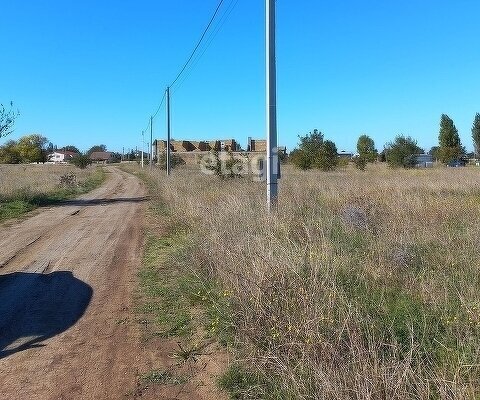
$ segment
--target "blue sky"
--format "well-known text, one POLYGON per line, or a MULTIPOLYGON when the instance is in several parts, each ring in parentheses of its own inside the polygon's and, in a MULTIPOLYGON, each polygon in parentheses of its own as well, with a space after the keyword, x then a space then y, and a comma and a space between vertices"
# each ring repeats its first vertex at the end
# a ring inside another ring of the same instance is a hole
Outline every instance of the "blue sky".
MULTIPOLYGON (((354 150, 358 136, 363 133, 370 135, 380 149, 397 134, 411 135, 426 149, 436 144, 441 113, 447 113, 455 122, 464 145, 471 150, 471 127, 475 113, 480 111, 480 61, 478 24, 479 0, 406 0, 394 2, 375 0, 326 1, 308 0, 301 2, 277 0, 278 116, 279 142, 291 149, 297 144, 297 136, 318 128, 342 150, 354 150)), ((115 151, 141 146, 141 131, 147 126, 149 117, 157 109, 166 86, 173 80, 195 44, 217 5, 217 0, 136 1, 112 0, 54 0, 34 1, 16 0, 2 3, 0 83, 0 102, 14 101, 21 113, 11 139, 33 132, 42 134, 59 146, 73 143, 83 150, 102 142, 115 151)), ((264 0, 225 0, 217 23, 199 52, 201 56, 172 92, 172 136, 177 139, 237 138, 244 147, 248 136, 265 137, 264 95, 264 0)), ((154 120, 154 138, 163 138, 165 134, 165 114, 162 110, 154 120)))

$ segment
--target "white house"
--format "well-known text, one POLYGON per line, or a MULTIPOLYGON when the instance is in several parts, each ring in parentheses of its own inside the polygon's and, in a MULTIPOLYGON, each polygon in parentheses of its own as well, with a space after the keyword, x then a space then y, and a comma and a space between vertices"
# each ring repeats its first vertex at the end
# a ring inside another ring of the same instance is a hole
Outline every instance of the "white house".
POLYGON ((47 162, 52 163, 58 164, 59 163, 66 163, 77 154, 77 153, 70 151, 57 150, 52 153, 48 154, 47 158, 47 162))

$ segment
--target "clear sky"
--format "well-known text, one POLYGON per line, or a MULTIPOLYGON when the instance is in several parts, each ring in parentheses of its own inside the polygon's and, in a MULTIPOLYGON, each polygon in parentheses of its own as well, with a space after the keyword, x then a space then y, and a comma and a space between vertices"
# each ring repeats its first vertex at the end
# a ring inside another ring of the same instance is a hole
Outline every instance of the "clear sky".
MULTIPOLYGON (((318 128, 342 150, 354 150, 358 136, 363 133, 371 135, 379 149, 397 134, 411 135, 426 149, 436 144, 441 113, 447 113, 455 122, 464 145, 471 150, 471 127, 475 113, 480 111, 480 59, 479 28, 480 0, 387 0, 297 1, 277 0, 278 111, 279 143, 291 149, 297 144, 297 136, 318 128)), ((95 144, 105 143, 114 152, 141 146, 141 133, 161 101, 165 87, 173 80, 190 53, 216 7, 218 0, 94 0, 16 0, 1 2, 2 21, 0 25, 2 59, 0 65, 0 102, 13 101, 21 113, 11 138, 15 139, 27 133, 40 133, 59 146, 73 144, 84 150, 95 144)), ((176 139, 196 139, 235 138, 245 147, 248 135, 259 139, 265 137, 264 86, 264 0, 225 0, 211 35, 200 49, 200 57, 172 92, 172 136, 176 139)), ((154 138, 163 138, 165 134, 165 114, 162 109, 154 120, 154 138)))

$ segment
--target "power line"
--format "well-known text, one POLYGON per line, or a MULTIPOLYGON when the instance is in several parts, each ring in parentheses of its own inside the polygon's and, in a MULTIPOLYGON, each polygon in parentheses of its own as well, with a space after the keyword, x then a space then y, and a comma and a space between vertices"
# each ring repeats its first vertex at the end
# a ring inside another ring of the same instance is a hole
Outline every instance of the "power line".
POLYGON ((152 117, 153 118, 155 118, 160 110, 165 100, 166 95, 164 91, 164 94, 160 104, 155 112, 152 117))
POLYGON ((146 127, 144 127, 146 128, 142 130, 142 135, 144 131, 145 132, 146 132, 150 126, 151 120, 150 122, 150 118, 149 121, 146 127))
POLYGON ((151 123, 152 123, 152 119, 154 119, 162 108, 163 103, 164 105, 165 99, 165 92, 163 96, 163 97, 157 109, 153 115, 149 119, 147 126, 141 131, 143 132, 147 132, 150 127, 151 123))
POLYGON ((218 12, 224 1, 225 0, 220 0, 214 13, 208 24, 195 47, 190 56, 174 80, 170 85, 170 87, 173 87, 185 70, 194 56, 196 52, 201 44, 210 27, 215 19, 218 13, 218 12))
POLYGON ((206 52, 212 43, 235 8, 239 1, 240 0, 231 0, 225 11, 211 33, 207 39, 206 44, 201 52, 202 53, 197 54, 184 76, 176 86, 172 93, 172 94, 178 91, 179 89, 190 75, 202 57, 206 52))
MULTIPOLYGON (((219 12, 220 9, 224 2, 224 0, 220 0, 208 24, 204 30, 200 38, 192 52, 180 71, 170 86, 171 87, 175 85, 187 68, 196 54, 199 48, 206 36, 219 12)), ((214 32, 210 37, 206 47, 200 55, 196 57, 195 64, 200 59, 218 32, 225 21, 226 17, 228 18, 232 10, 236 4, 240 0, 236 0, 236 1, 232 8, 231 7, 234 0, 232 0, 226 11, 222 17, 214 32)), ((155 112, 151 117, 146 127, 142 132, 146 132, 151 126, 153 120, 157 115, 162 108, 166 98, 166 91, 158 107, 155 112)), ((181 83, 186 79, 184 78, 181 83)))

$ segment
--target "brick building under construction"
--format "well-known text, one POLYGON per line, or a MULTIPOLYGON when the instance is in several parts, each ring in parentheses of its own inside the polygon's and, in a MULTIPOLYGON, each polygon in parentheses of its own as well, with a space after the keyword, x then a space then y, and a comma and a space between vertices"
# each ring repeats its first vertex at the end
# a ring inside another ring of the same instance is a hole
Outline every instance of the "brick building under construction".
MULTIPOLYGON (((208 152, 213 150, 220 151, 226 151, 239 152, 244 151, 238 143, 233 139, 229 139, 227 140, 199 141, 180 140, 174 140, 170 141, 170 150, 173 152, 183 153, 194 152, 208 152)), ((246 152, 266 152, 266 140, 261 140, 253 139, 249 137, 246 152)), ((155 140, 154 143, 155 154, 160 154, 166 150, 167 142, 164 140, 155 140)))

